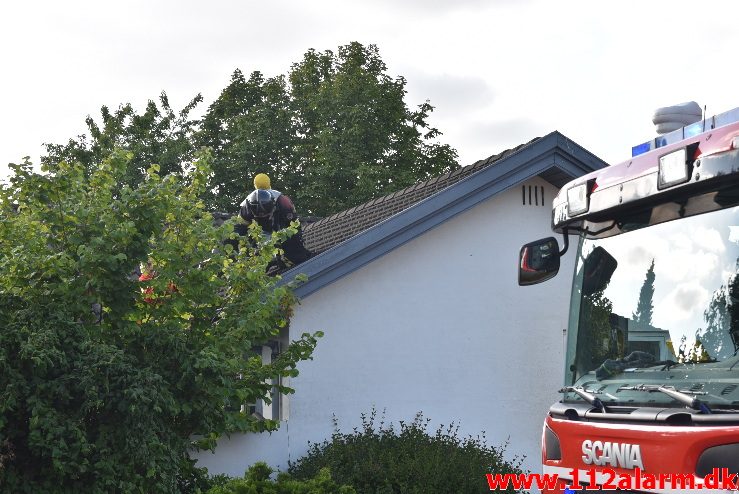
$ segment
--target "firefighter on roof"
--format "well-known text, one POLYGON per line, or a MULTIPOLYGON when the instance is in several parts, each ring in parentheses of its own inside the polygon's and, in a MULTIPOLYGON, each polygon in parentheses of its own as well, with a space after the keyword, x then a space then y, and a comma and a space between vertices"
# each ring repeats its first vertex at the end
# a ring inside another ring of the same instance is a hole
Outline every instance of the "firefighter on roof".
POLYGON ((261 172, 254 177, 254 189, 240 205, 240 216, 248 223, 254 220, 261 226, 264 232, 269 233, 285 228, 297 218, 294 205, 289 197, 276 190, 272 189, 269 177, 261 172))
MULTIPOLYGON (((248 223, 255 221, 259 224, 264 232, 268 234, 288 227, 291 222, 298 219, 295 208, 289 197, 277 190, 272 189, 269 177, 263 173, 259 173, 254 178, 254 189, 240 205, 240 216, 248 223)), ((287 259, 293 264, 298 264, 310 258, 311 254, 303 245, 300 227, 297 233, 288 239, 280 246, 283 250, 287 259)))

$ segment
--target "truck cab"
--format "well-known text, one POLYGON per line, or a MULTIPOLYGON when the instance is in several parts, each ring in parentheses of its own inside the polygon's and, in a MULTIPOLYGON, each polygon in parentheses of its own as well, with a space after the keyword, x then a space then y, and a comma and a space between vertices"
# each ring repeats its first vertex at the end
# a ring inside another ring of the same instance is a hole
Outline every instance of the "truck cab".
POLYGON ((542 440, 543 472, 558 477, 557 492, 598 487, 633 492, 687 492, 716 487, 721 492, 733 491, 716 477, 739 472, 739 108, 687 126, 634 148, 634 156, 626 162, 591 173, 567 184, 553 201, 552 230, 564 236, 564 250, 560 251, 555 237, 535 241, 520 249, 519 284, 538 283, 558 274, 558 258, 572 243, 577 252, 572 287, 562 399, 551 406, 545 421, 542 440))

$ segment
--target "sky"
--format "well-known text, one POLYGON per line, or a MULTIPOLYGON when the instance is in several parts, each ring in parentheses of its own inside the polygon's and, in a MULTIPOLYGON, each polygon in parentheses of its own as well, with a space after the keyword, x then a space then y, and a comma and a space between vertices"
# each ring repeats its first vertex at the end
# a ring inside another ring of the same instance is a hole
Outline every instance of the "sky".
POLYGON ((651 120, 655 108, 695 100, 711 115, 739 107, 739 95, 736 90, 739 2, 664 0, 603 2, 552 0, 280 0, 258 1, 130 0, 123 2, 30 0, 4 3, 0 10, 0 178, 7 176, 7 164, 28 156, 37 164, 45 143, 62 143, 86 131, 84 120, 88 114, 99 120, 101 105, 113 108, 130 101, 138 111, 165 90, 174 108, 179 110, 200 92, 204 98, 200 113, 217 97, 237 68, 248 74, 257 69, 269 77, 285 73, 308 49, 333 50, 352 41, 377 45, 390 75, 407 78, 407 104, 414 106, 428 100, 435 108, 429 122, 443 132, 441 141, 457 149, 462 166, 556 130, 613 165, 630 157, 631 147, 656 136, 651 120))

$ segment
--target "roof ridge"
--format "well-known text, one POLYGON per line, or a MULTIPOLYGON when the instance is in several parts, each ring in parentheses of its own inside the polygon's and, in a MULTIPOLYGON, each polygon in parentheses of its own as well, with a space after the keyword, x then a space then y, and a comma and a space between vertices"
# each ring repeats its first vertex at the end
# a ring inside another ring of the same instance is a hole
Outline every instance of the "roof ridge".
MULTIPOLYGON (((399 197, 414 190, 422 189, 435 183, 448 179, 459 177, 461 178, 467 175, 489 166, 503 158, 513 155, 541 138, 535 137, 529 141, 486 158, 434 177, 430 177, 423 181, 417 182, 406 187, 392 192, 383 196, 377 197, 363 203, 330 215, 318 221, 305 225, 304 232, 307 232, 327 223, 363 209, 372 205, 376 205, 390 199, 399 197)), ((444 189, 451 184, 443 186, 444 189)))

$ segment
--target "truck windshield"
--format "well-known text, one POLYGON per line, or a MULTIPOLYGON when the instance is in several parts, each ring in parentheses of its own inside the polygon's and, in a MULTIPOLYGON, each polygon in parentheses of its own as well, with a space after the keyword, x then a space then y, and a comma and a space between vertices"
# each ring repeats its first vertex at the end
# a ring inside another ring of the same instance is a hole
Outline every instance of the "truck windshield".
MULTIPOLYGON (((661 384, 694 394, 713 407, 739 409, 739 260, 739 207, 734 207, 630 231, 606 238, 582 238, 578 250, 572 297, 566 365, 567 384, 576 384, 596 393, 603 403, 666 406, 683 406, 661 393, 640 393, 632 388, 640 384, 661 384)), ((568 401, 579 399, 573 394, 567 396, 568 401)))

